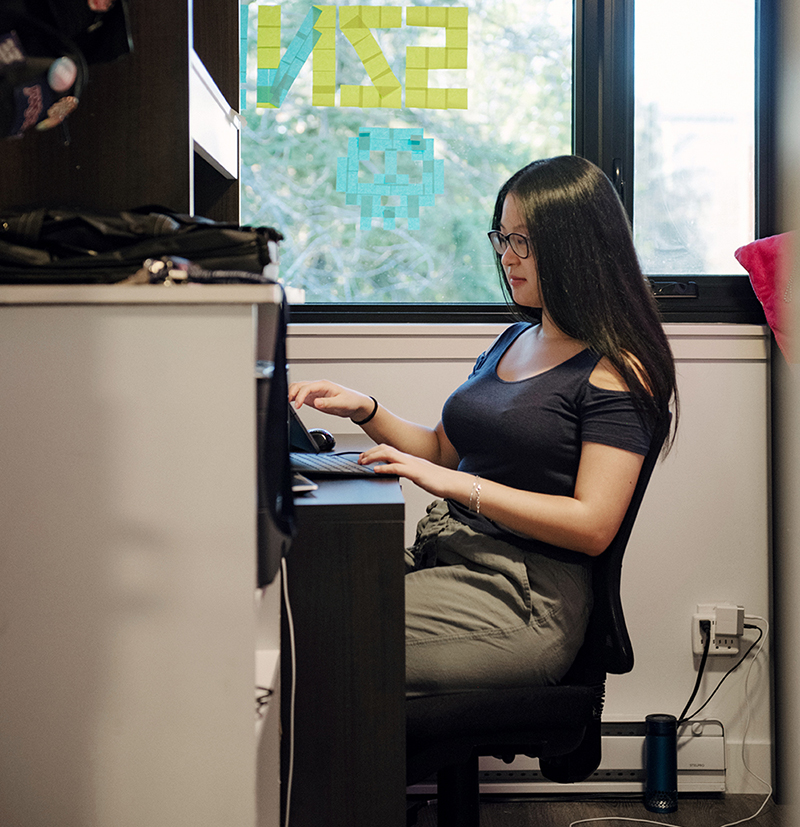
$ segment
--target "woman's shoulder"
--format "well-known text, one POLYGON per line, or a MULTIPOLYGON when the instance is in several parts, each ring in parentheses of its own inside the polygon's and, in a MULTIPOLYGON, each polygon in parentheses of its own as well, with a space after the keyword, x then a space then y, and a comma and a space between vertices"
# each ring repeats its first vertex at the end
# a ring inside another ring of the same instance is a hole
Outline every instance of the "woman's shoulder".
POLYGON ((602 357, 597 363, 590 375, 589 380, 590 384, 595 387, 603 390, 620 391, 628 391, 629 389, 626 382, 618 371, 607 357, 602 357))
POLYGON ((495 344, 502 341, 512 341, 524 332, 534 326, 533 322, 520 321, 511 324, 502 331, 495 340, 495 344))
MULTIPOLYGON (((590 384, 603 390, 626 392, 630 390, 626 381, 620 372, 607 356, 602 356, 597 363, 589 378, 590 384)), ((626 353, 624 357, 629 366, 646 389, 649 385, 644 369, 640 361, 633 354, 626 353)))
POLYGON ((486 349, 482 355, 484 359, 490 354, 496 354, 500 355, 523 333, 533 325, 528 322, 516 322, 504 329, 493 341, 490 346, 486 349))
POLYGON ((483 368, 488 364, 492 365, 496 364, 513 342, 527 329, 531 326, 528 322, 517 322, 504 329, 495 339, 490 346, 479 355, 473 367, 470 377, 474 377, 483 368))

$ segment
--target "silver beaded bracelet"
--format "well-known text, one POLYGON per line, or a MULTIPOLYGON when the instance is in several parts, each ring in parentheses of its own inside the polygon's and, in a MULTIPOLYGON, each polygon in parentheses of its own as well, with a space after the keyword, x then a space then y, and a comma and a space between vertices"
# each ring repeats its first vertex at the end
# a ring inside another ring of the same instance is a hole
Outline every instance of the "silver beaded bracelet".
POLYGON ((477 514, 480 514, 480 505, 481 483, 480 477, 476 475, 472 487, 469 499, 469 508, 477 514))

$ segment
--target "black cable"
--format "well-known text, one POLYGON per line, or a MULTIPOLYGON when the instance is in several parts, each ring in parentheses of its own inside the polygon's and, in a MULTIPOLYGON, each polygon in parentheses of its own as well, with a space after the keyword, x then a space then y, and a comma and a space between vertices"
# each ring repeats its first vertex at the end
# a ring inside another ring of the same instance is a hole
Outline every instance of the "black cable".
POLYGON ((269 705, 270 699, 273 694, 273 690, 266 687, 256 686, 257 694, 255 699, 256 703, 256 710, 257 714, 261 715, 264 708, 269 705))
POLYGON ((744 629, 755 629, 760 633, 737 663, 724 675, 715 688, 706 700, 692 715, 685 718, 681 717, 681 722, 685 722, 690 720, 699 714, 711 700, 719 689, 724 681, 741 665, 753 649, 762 639, 764 632, 759 626, 752 624, 744 624, 744 629))
POLYGON ((707 661, 710 645, 710 620, 700 621, 700 629, 705 632, 705 640, 704 647, 696 681, 690 697, 676 723, 680 724, 689 719, 684 718, 687 712, 698 692, 707 661))

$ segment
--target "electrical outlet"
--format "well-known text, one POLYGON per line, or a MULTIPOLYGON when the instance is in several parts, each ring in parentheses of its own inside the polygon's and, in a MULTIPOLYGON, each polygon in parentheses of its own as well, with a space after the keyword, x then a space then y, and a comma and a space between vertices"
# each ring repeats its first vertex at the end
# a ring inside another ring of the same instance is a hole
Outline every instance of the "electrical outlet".
POLYGON ((740 637, 743 631, 743 620, 744 612, 743 608, 729 604, 702 604, 697 606, 697 612, 693 615, 692 624, 692 649, 694 654, 703 655, 706 639, 706 627, 710 636, 708 655, 736 656, 739 652, 740 637))

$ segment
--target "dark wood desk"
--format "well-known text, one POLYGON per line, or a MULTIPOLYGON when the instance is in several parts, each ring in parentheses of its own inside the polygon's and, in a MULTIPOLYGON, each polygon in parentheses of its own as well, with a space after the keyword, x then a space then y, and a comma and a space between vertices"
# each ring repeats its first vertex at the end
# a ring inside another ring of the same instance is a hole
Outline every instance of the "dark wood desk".
MULTIPOLYGON (((294 765, 290 817, 291 827, 339 827, 400 827, 405 824, 405 697, 403 524, 405 503, 397 480, 338 480, 323 481, 316 492, 296 498, 298 533, 287 559, 288 588, 295 632, 297 678, 294 723, 294 765)), ((285 769, 290 691, 289 638, 284 610, 282 637, 282 678, 283 760, 285 769)))

